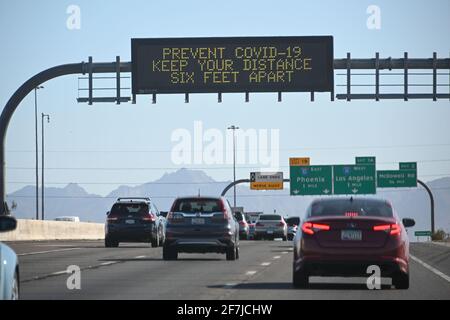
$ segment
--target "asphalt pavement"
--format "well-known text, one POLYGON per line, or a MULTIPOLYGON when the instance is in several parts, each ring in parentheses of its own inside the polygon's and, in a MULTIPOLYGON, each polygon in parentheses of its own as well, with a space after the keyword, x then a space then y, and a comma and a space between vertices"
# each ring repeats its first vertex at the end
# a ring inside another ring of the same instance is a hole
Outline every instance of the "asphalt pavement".
POLYGON ((173 299, 177 300, 194 299, 282 299, 426 299, 450 299, 450 247, 428 243, 411 244, 412 259, 410 263, 411 281, 409 290, 396 290, 390 284, 390 279, 383 279, 381 290, 368 290, 364 278, 331 278, 311 277, 312 286, 307 289, 294 289, 291 284, 292 268, 292 243, 280 241, 241 241, 240 259, 236 261, 225 261, 225 255, 217 254, 180 254, 178 261, 163 261, 161 248, 151 248, 149 244, 123 244, 118 248, 104 248, 103 241, 52 241, 48 242, 24 242, 8 243, 20 257, 21 299, 173 299), (73 264, 80 268, 81 289, 68 289, 67 283, 71 274, 67 274, 67 268, 73 264))

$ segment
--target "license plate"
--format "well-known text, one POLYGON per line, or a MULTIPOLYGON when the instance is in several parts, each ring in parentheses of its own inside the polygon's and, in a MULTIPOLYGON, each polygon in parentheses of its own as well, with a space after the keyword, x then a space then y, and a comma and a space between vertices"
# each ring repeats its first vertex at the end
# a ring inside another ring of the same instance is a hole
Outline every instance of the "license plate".
POLYGON ((205 219, 203 218, 192 218, 191 222, 194 226, 194 224, 197 225, 201 225, 205 224, 205 219))
POLYGON ((267 230, 267 234, 273 234, 273 230, 267 230))
POLYGON ((341 233, 341 240, 346 241, 361 241, 362 239, 362 234, 361 230, 342 230, 341 233))
POLYGON ((135 224, 135 220, 129 219, 124 222, 127 224, 135 224))

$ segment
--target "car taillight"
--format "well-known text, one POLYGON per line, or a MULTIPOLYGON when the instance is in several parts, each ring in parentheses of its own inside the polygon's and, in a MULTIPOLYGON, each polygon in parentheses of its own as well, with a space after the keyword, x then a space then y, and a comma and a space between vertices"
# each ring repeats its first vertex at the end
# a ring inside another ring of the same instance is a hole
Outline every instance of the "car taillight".
POLYGON ((239 223, 240 225, 245 226, 246 224, 244 221, 240 221, 239 223))
POLYGON ((375 231, 383 231, 388 233, 391 235, 399 235, 401 232, 401 228, 399 224, 395 223, 396 224, 387 224, 374 226, 373 229, 375 231))
POLYGON ((119 217, 108 217, 107 220, 107 222, 112 223, 113 223, 117 222, 118 218, 119 217))
POLYGON ((221 210, 223 214, 223 218, 224 220, 228 220, 229 218, 230 217, 225 205, 226 204, 222 201, 220 202, 221 204, 221 210))
POLYGON ((142 218, 144 219, 142 220, 146 221, 155 222, 156 220, 156 216, 152 213, 150 213, 142 218))
POLYGON ((305 222, 302 226, 302 231, 307 234, 313 235, 315 232, 322 231, 326 231, 330 230, 330 226, 325 224, 319 224, 315 223, 305 222))
POLYGON ((284 227, 285 225, 285 223, 284 222, 280 222, 277 226, 284 227))

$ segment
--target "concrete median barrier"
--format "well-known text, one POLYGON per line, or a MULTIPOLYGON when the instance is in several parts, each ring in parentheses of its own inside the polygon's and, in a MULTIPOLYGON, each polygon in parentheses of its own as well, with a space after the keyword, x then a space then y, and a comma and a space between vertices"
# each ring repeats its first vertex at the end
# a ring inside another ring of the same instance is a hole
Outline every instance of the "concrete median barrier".
POLYGON ((100 223, 77 222, 61 221, 38 221, 34 220, 18 219, 17 227, 16 230, 8 232, 0 233, 0 241, 16 241, 39 240, 87 240, 104 239, 104 224, 100 223))

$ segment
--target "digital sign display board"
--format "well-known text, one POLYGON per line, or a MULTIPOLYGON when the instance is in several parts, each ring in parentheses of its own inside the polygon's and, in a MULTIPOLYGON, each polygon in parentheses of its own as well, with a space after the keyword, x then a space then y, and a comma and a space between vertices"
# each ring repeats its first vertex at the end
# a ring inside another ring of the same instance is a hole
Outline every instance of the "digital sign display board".
POLYGON ((332 91, 334 86, 333 59, 333 36, 317 36, 315 37, 263 37, 199 38, 164 38, 132 39, 132 94, 175 93, 276 92, 321 92, 332 91))

